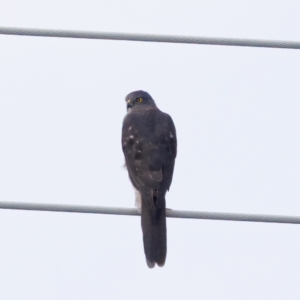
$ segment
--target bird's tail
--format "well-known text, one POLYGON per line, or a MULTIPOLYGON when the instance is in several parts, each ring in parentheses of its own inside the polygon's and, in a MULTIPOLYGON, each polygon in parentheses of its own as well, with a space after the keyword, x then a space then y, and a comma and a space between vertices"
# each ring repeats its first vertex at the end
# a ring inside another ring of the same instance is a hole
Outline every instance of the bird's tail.
POLYGON ((142 194, 141 225, 142 225, 144 247, 144 251, 146 256, 146 260, 149 268, 153 268, 156 264, 161 267, 164 266, 166 257, 167 247, 166 222, 166 216, 165 193, 160 194, 157 190, 152 190, 151 192, 143 193, 142 194))

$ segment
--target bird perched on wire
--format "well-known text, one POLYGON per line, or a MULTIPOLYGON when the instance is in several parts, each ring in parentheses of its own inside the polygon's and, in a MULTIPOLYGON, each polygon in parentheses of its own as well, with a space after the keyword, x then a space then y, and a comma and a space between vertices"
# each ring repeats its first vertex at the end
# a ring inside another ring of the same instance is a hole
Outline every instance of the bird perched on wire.
POLYGON ((125 99, 127 106, 127 113, 124 118, 122 132, 122 146, 129 177, 135 189, 136 201, 136 206, 141 212, 141 223, 143 235, 144 250, 148 267, 153 268, 156 264, 161 267, 165 264, 167 249, 166 220, 166 205, 165 196, 171 185, 177 150, 176 130, 171 117, 167 114, 159 110, 150 94, 144 91, 140 90, 128 94, 125 99))

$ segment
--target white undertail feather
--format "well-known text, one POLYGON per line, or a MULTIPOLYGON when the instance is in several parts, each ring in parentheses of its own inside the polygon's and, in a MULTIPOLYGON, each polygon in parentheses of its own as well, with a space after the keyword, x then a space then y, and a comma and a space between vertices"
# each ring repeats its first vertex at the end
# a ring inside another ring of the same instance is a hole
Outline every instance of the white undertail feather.
POLYGON ((135 207, 139 210, 137 211, 141 212, 141 209, 142 201, 140 192, 136 189, 134 189, 135 191, 135 207))
MULTIPOLYGON (((140 192, 136 189, 134 187, 135 195, 135 206, 138 210, 140 214, 141 212, 141 210, 142 200, 140 192)), ((127 169, 126 162, 125 162, 123 166, 123 167, 127 169)))

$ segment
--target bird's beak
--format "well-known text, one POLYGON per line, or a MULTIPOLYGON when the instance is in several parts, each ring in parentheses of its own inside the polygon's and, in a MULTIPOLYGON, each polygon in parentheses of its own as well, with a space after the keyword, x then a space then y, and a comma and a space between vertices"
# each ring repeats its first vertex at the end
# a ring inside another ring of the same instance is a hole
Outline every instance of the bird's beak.
POLYGON ((131 99, 130 99, 126 101, 127 103, 127 109, 132 108, 133 104, 131 99))

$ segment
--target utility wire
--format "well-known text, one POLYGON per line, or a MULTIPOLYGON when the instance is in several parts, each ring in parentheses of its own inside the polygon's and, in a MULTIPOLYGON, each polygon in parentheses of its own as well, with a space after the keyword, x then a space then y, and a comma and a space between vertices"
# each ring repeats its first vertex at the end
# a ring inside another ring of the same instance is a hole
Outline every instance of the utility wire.
MULTIPOLYGON (((54 204, 28 203, 16 202, 0 202, 0 209, 25 210, 41 211, 60 212, 90 213, 95 214, 127 215, 128 216, 139 216, 140 214, 138 210, 134 208, 101 207, 97 206, 70 205, 54 204)), ((238 221, 258 222, 277 223, 300 224, 300 217, 292 216, 267 215, 249 214, 227 213, 204 212, 175 210, 167 209, 166 213, 167 217, 174 218, 197 219, 215 220, 238 221)))
POLYGON ((274 48, 296 49, 300 49, 300 42, 290 41, 267 40, 245 39, 223 38, 200 37, 192 36, 165 35, 145 34, 120 33, 114 32, 104 32, 84 31, 62 30, 40 29, 25 28, 5 27, 0 27, 0 34, 9 35, 17 35, 32 36, 49 37, 72 38, 95 39, 114 40, 135 41, 152 42, 173 43, 196 44, 218 45, 227 46, 261 47, 274 48))
MULTIPOLYGON (((78 38, 95 39, 133 41, 171 43, 196 44, 231 46, 260 47, 273 48, 300 49, 300 42, 244 39, 210 38, 187 36, 165 35, 143 34, 139 34, 104 32, 78 31, 70 30, 58 30, 36 29, 24 28, 0 27, 0 34, 11 35, 39 36, 44 37, 78 38)), ((13 202, 0 202, 0 209, 31 210, 40 211, 73 212, 82 213, 105 214, 135 216, 141 215, 138 210, 134 208, 121 208, 92 206, 74 205, 50 204, 13 202)), ((171 210, 166 210, 167 217, 172 218, 197 219, 232 221, 260 222, 277 223, 300 224, 300 217, 244 214, 204 212, 171 210)))
MULTIPOLYGON (((163 35, 141 34, 114 33, 102 32, 79 31, 63 30, 31 29, 25 28, 0 27, 0 34, 9 35, 39 36, 44 37, 78 38, 93 39, 118 40, 133 41, 156 42, 172 43, 201 44, 231 46, 264 47, 273 48, 300 49, 300 42, 285 41, 242 39, 214 38, 210 38, 187 36, 163 35)), ((10 202, 0 202, 0 209, 28 210, 41 211, 64 212, 123 215, 140 216, 139 210, 132 208, 123 208, 103 207, 91 206, 69 205, 30 203, 10 202)), ((190 211, 167 210, 167 217, 174 218, 206 219, 211 220, 243 221, 254 222, 284 223, 295 224, 300 224, 300 217, 288 216, 264 215, 227 213, 202 212, 190 211)))

